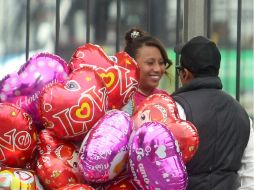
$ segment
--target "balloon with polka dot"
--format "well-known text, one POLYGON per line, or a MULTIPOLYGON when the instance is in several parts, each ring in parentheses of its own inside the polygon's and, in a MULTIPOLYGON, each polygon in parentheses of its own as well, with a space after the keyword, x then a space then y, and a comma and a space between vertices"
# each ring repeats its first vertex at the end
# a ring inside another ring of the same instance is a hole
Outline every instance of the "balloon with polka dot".
POLYGON ((65 61, 60 57, 56 55, 48 53, 40 53, 33 56, 21 67, 17 73, 13 73, 9 74, 0 81, 0 102, 11 102, 24 109, 31 115, 33 119, 36 124, 40 125, 39 115, 37 109, 37 103, 38 97, 42 90, 47 87, 55 83, 64 81, 68 74, 69 70, 65 61))

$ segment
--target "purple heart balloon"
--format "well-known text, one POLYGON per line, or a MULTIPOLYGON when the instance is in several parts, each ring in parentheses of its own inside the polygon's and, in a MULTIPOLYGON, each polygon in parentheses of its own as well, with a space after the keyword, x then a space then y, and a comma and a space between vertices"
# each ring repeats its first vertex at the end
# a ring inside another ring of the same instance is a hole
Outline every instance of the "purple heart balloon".
POLYGON ((108 181, 112 179, 119 174, 125 168, 128 158, 128 142, 132 129, 133 125, 131 120, 129 116, 125 112, 117 110, 112 110, 101 118, 89 132, 82 143, 79 155, 79 168, 84 177, 85 180, 89 182, 104 182, 108 181))
POLYGON ((170 131, 164 125, 157 122, 145 122, 136 132, 133 131, 129 144, 130 148, 129 153, 129 157, 130 169, 132 173, 134 181, 143 189, 152 190, 156 189, 179 190, 185 190, 187 185, 187 174, 186 169, 181 157, 177 143, 173 137, 170 131))
POLYGON ((0 102, 8 102, 13 103, 27 111, 32 117, 35 124, 40 125, 40 121, 39 117, 37 101, 40 94, 46 87, 58 82, 63 82, 67 76, 69 72, 66 62, 60 57, 56 55, 48 53, 39 53, 28 60, 20 69, 17 73, 13 73, 8 75, 0 81, 0 102))

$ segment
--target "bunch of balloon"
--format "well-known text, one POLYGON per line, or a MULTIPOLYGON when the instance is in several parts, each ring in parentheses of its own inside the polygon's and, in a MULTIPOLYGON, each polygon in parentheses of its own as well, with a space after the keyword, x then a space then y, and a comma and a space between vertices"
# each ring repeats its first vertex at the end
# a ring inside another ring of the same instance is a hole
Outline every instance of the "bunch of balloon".
POLYGON ((69 70, 67 66, 67 62, 60 57, 56 55, 48 53, 38 53, 30 58, 17 72, 9 74, 4 78, 0 82, 0 102, 7 102, 12 103, 19 107, 24 109, 27 113, 31 115, 34 122, 39 130, 43 128, 38 111, 38 98, 43 90, 44 89, 56 83, 65 81, 66 78, 69 72, 69 70))
POLYGON ((146 122, 155 121, 159 122, 163 124, 172 132, 174 137, 177 141, 181 150, 182 158, 185 164, 189 162, 195 154, 198 148, 199 142, 199 138, 197 130, 191 122, 180 119, 180 118, 175 101, 173 100, 171 96, 164 94, 154 94, 149 97, 142 102, 134 114, 132 118, 134 122, 134 126, 136 129, 146 122))

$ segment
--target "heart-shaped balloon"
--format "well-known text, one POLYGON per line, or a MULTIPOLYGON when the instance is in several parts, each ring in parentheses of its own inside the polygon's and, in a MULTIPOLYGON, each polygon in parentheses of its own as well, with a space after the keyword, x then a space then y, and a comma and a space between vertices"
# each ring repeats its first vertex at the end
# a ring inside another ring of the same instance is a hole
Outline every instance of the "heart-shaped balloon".
POLYGON ((126 52, 120 52, 113 56, 108 57, 105 53, 102 48, 97 45, 89 44, 85 44, 77 49, 71 59, 69 63, 69 67, 73 70, 87 66, 95 68, 104 82, 106 87, 108 91, 108 105, 109 109, 119 109, 123 107, 127 103, 132 94, 138 89, 139 70, 136 61, 130 57, 126 52))
POLYGON ((69 184, 69 185, 56 189, 59 190, 93 190, 95 189, 90 186, 83 184, 69 184))
POLYGON ((63 59, 56 55, 48 53, 40 53, 30 58, 21 68, 17 73, 10 74, 5 77, 0 83, 0 102, 9 102, 13 103, 22 108, 29 113, 32 117, 36 125, 41 125, 38 112, 38 98, 40 94, 44 88, 51 85, 55 83, 64 81, 67 76, 69 71, 66 63, 63 59))
POLYGON ((154 190, 154 189, 181 190, 185 190, 187 185, 187 174, 185 166, 183 162, 180 154, 180 150, 178 150, 177 143, 174 138, 170 131, 165 126, 160 123, 156 122, 145 122, 142 126, 132 133, 130 141, 130 149, 129 154, 130 158, 129 162, 134 181, 143 189, 154 190))
POLYGON ((64 142, 63 140, 58 138, 54 132, 48 129, 44 129, 40 131, 38 135, 37 147, 38 151, 39 154, 42 155, 47 152, 51 152, 55 150, 58 146, 64 144, 64 142))
POLYGON ((72 71, 76 69, 81 68, 85 66, 90 66, 88 67, 96 68, 97 67, 106 69, 107 68, 114 65, 114 64, 108 57, 104 51, 100 46, 89 43, 88 43, 81 46, 77 48, 77 49, 72 56, 69 62, 69 67, 71 70, 72 71))
POLYGON ((47 152, 43 154, 38 156, 37 165, 36 171, 38 176, 47 189, 55 189, 66 186, 66 185, 71 184, 80 183, 81 181, 81 177, 77 167, 78 155, 78 151, 76 147, 74 145, 70 144, 60 144, 55 150, 47 152))
POLYGON ((1 168, 0 173, 0 189, 12 190, 13 189, 32 190, 43 190, 43 188, 40 183, 34 171, 21 169, 19 168, 12 168, 9 167, 5 168, 1 168))
POLYGON ((107 88, 108 94, 108 109, 116 109, 123 105, 119 90, 120 84, 119 71, 116 66, 111 66, 106 69, 101 68, 97 67, 96 70, 96 71, 101 78, 104 83, 106 88, 107 88), (114 102, 118 102, 117 104, 114 102))
POLYGON ((38 152, 41 156, 42 155, 49 152, 53 152, 58 148, 61 146, 66 146, 73 147, 70 149, 77 149, 75 144, 71 143, 73 142, 66 141, 62 139, 61 139, 52 131, 48 129, 44 129, 39 133, 38 138, 37 146, 38 152))
MULTIPOLYGON (((120 109, 125 105, 126 105, 133 94, 137 91, 138 87, 139 73, 139 69, 135 60, 129 56, 126 52, 118 52, 116 55, 111 57, 112 60, 114 60, 114 64, 113 68, 118 71, 118 77, 116 74, 116 79, 118 79, 116 83, 108 86, 107 88, 109 92, 109 108, 114 109, 120 109)), ((110 84, 108 83, 109 79, 107 74, 106 77, 102 77, 103 81, 104 80, 105 84, 110 84)), ((103 70, 102 67, 101 69, 97 69, 97 72, 102 73, 102 76, 105 76, 101 70, 103 70)), ((106 71, 105 73, 108 74, 108 67, 106 71)))
POLYGON ((104 182, 108 181, 112 179, 119 174, 125 167, 127 162, 128 156, 128 142, 132 128, 132 123, 129 116, 125 112, 117 110, 112 110, 104 115, 89 132, 82 143, 79 155, 79 166, 80 170, 83 175, 85 180, 89 182, 104 182))
POLYGON ((104 115, 107 108, 107 91, 105 86, 103 82, 97 73, 91 68, 87 67, 82 67, 84 68, 77 69, 71 73, 65 83, 58 83, 46 88, 39 98, 39 105, 40 111, 44 126, 54 131, 59 137, 68 139, 77 140, 83 140, 85 133, 87 133, 92 126, 96 123, 98 119, 104 115))
POLYGON ((145 99, 137 108, 132 117, 132 118, 134 122, 135 128, 141 126, 143 123, 151 121, 159 121, 164 123, 167 122, 174 122, 178 120, 179 116, 175 101, 173 99, 170 95, 164 94, 153 94, 145 99))
POLYGON ((36 129, 33 123, 30 115, 26 113, 23 109, 16 106, 12 104, 6 103, 0 103, 0 125, 1 123, 0 132, 0 164, 4 164, 10 167, 24 167, 27 163, 31 161, 34 155, 34 150, 35 152, 37 138, 36 129))
POLYGON ((173 134, 175 138, 178 142, 181 150, 184 163, 188 163, 192 158, 195 154, 198 148, 199 143, 199 139, 198 132, 194 125, 190 122, 180 119, 175 102, 171 96, 164 94, 155 94, 150 96, 141 103, 137 110, 134 114, 132 118, 134 122, 135 129, 139 128, 143 123, 151 121, 157 121, 162 123, 166 125, 170 130, 173 134))
POLYGON ((182 158, 185 164, 186 164, 192 159, 196 152, 198 148, 199 144, 199 139, 198 132, 196 128, 191 122, 178 119, 176 122, 166 122, 165 124, 167 128, 171 131, 177 141, 178 141, 180 149, 182 154, 182 158))

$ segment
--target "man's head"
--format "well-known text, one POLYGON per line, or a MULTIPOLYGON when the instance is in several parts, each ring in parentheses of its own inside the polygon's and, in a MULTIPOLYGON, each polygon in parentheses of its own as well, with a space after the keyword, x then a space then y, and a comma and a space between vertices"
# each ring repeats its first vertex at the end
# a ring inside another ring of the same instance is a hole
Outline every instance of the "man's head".
POLYGON ((181 73, 184 74, 183 72, 185 71, 189 71, 193 78, 197 77, 218 76, 219 72, 221 56, 216 44, 205 37, 201 36, 198 36, 193 38, 183 45, 176 46, 175 48, 175 52, 180 54, 181 55, 180 60, 180 65, 177 67, 180 72, 180 79, 181 77, 181 73))

